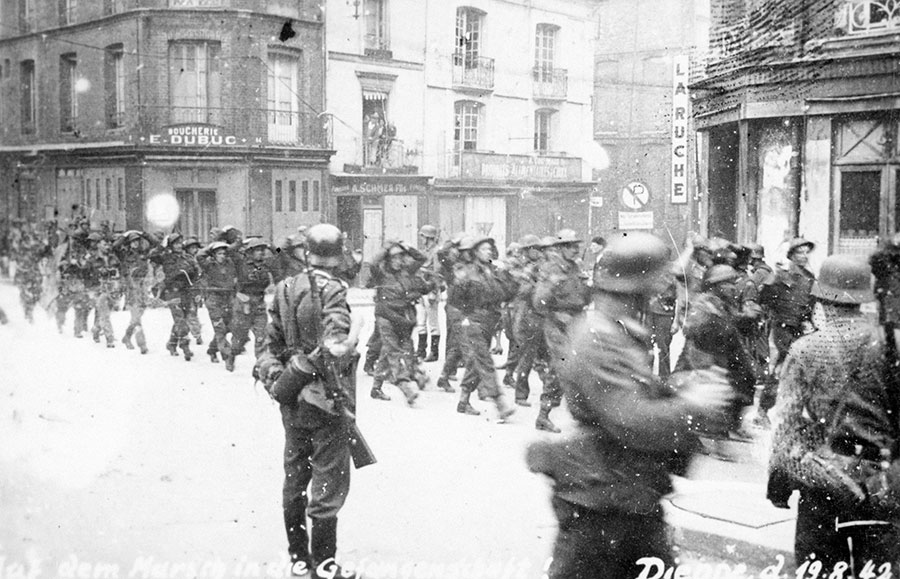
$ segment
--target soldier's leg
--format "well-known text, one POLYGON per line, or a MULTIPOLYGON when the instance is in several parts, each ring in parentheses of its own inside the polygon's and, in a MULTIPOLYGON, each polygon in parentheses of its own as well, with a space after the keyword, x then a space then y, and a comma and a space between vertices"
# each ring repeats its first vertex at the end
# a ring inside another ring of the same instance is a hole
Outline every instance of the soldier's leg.
POLYGON ((766 421, 764 417, 767 413, 776 403, 778 387, 778 374, 791 345, 799 335, 799 330, 779 324, 774 324, 772 330, 772 338, 777 351, 777 356, 773 373, 769 380, 765 385, 760 397, 759 406, 759 413, 756 419, 758 425, 765 426, 766 421))
POLYGON ((367 374, 374 375, 375 370, 375 366, 380 356, 382 344, 381 343, 380 334, 376 323, 367 343, 365 361, 363 370, 367 374))
POLYGON ((190 336, 192 336, 198 345, 202 344, 202 327, 199 318, 197 304, 195 300, 195 295, 192 291, 188 300, 186 299, 187 302, 185 310, 186 314, 186 322, 188 326, 190 336))
POLYGON ((320 577, 347 577, 352 575, 342 573, 334 559, 336 551, 338 514, 345 502, 350 486, 350 475, 351 471, 349 445, 345 427, 340 423, 322 427, 313 431, 312 437, 313 447, 310 459, 312 474, 309 491, 309 504, 307 509, 311 526, 311 553, 314 570, 321 570, 320 577))
POLYGON ((144 313, 146 305, 143 299, 141 302, 137 303, 132 306, 132 323, 134 323, 134 336, 142 355, 148 352, 146 340, 142 324, 142 317, 144 313))
POLYGON ((536 356, 544 362, 545 366, 545 370, 542 377, 543 384, 543 388, 540 400, 541 404, 540 411, 535 423, 536 429, 556 433, 562 432, 550 419, 549 414, 552 409, 559 406, 563 395, 558 375, 552 363, 548 361, 549 357, 548 348, 545 343, 540 345, 536 356))
POLYGON ((0 325, 4 325, 8 323, 8 318, 4 310, 0 306, 0 325))
POLYGON ((490 347, 491 341, 495 333, 496 327, 486 324, 472 324, 473 329, 466 333, 467 339, 470 335, 474 344, 473 355, 473 367, 478 376, 480 392, 487 398, 493 400, 497 408, 499 416, 502 420, 510 416, 515 412, 515 408, 507 404, 499 386, 490 347), (480 334, 480 342, 478 338, 480 334))
POLYGON ((115 341, 114 332, 111 321, 111 312, 112 298, 108 292, 99 292, 96 303, 95 321, 106 340, 108 348, 115 348, 115 341))
POLYGON ((249 331, 252 321, 248 302, 243 302, 236 298, 233 304, 232 317, 232 356, 242 353, 249 339, 249 331))
POLYGON ((534 335, 528 335, 520 334, 524 338, 519 348, 521 350, 518 363, 515 369, 515 402, 521 406, 530 406, 528 400, 530 393, 530 387, 529 380, 533 367, 538 348, 538 343, 534 335))
POLYGON ((447 326, 448 327, 446 347, 445 359, 440 378, 437 385, 448 391, 452 391, 452 387, 448 383, 456 374, 463 356, 462 347, 460 341, 462 332, 460 324, 462 319, 459 311, 451 306, 446 306, 447 326))
POLYGON ((58 331, 62 334, 64 327, 68 310, 70 306, 70 294, 61 289, 56 299, 56 307, 55 318, 58 331))
POLYGON ((76 337, 80 338, 87 329, 87 322, 91 307, 90 306, 90 299, 86 291, 80 291, 75 294, 74 300, 75 312, 75 319, 74 332, 76 337))
POLYGON ((268 319, 265 301, 263 296, 254 297, 254 313, 252 323, 252 329, 254 336, 254 349, 255 357, 258 359, 265 349, 266 328, 268 319))
POLYGON ((425 298, 421 297, 415 306, 416 314, 416 320, 415 333, 417 337, 417 343, 416 354, 419 359, 424 359, 427 355, 428 336, 427 329, 427 318, 426 307, 424 303, 425 298))
POLYGON ((307 488, 312 478, 312 469, 310 458, 314 451, 311 431, 292 427, 286 414, 282 414, 285 431, 284 459, 283 461, 285 476, 283 487, 283 515, 288 542, 288 550, 292 563, 303 560, 310 564, 309 543, 309 534, 307 528, 307 507, 308 503, 307 488))

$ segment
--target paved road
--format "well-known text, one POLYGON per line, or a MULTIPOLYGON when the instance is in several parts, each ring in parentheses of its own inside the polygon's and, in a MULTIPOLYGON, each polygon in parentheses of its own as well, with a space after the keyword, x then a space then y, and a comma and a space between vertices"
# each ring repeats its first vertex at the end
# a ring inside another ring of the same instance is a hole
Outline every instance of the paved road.
MULTIPOLYGON (((283 576, 286 565, 280 503, 282 433, 277 409, 250 377, 251 359, 242 355, 233 374, 199 356, 189 363, 170 356, 163 348, 170 324, 167 310, 151 310, 144 319, 151 350, 146 357, 120 346, 112 351, 91 341, 57 333, 54 324, 40 312, 33 327, 24 323, 12 287, 0 283, 0 302, 13 321, 0 329, 0 441, 0 579, 14 575, 16 565, 33 576, 158 578, 283 576)), ((455 413, 456 396, 428 388, 417 409, 407 409, 398 390, 386 387, 395 400, 379 403, 366 396, 371 379, 360 376, 359 421, 377 455, 379 464, 353 473, 352 490, 339 527, 339 558, 365 567, 368 577, 542 577, 557 527, 549 507, 549 482, 526 471, 522 457, 528 443, 546 435, 532 429, 537 408, 518 413, 512 424, 497 424, 487 403, 474 403, 487 412, 476 418, 455 413)), ((761 456, 747 445, 744 463, 726 464, 700 458, 692 477, 758 485, 762 477, 761 456)), ((564 429, 572 425, 563 408, 554 416, 564 429)), ((127 320, 120 311, 112 319, 120 333, 127 320)), ((689 553, 686 561, 709 555, 689 553)), ((711 561, 728 561, 726 552, 711 561)))

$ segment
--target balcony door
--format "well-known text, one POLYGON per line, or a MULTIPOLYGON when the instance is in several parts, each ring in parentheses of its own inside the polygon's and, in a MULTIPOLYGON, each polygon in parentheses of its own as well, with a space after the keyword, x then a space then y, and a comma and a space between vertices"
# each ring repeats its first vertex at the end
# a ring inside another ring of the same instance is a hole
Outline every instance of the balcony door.
POLYGON ((217 226, 216 190, 180 189, 175 191, 179 207, 179 218, 176 229, 186 237, 193 236, 206 242, 209 230, 217 226))
POLYGON ((171 115, 171 123, 203 123, 222 124, 221 95, 221 77, 219 67, 220 46, 217 42, 199 41, 176 41, 169 45, 169 68, 171 115))
POLYGON ((294 144, 298 142, 300 133, 299 128, 300 119, 298 94, 299 90, 299 60, 295 55, 273 53, 269 55, 268 70, 267 95, 268 138, 270 143, 285 144, 294 144))

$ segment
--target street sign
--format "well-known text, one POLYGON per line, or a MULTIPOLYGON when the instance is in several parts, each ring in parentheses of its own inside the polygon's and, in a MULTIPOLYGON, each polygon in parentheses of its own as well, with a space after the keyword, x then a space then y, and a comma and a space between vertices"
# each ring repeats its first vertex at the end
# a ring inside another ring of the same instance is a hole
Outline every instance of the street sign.
POLYGON ((652 211, 640 212, 623 212, 618 212, 619 226, 619 230, 652 230, 654 218, 652 211))
POLYGON ((603 198, 601 197, 590 197, 590 207, 595 208, 602 208, 603 206, 603 198))
POLYGON ((648 189, 643 183, 635 181, 625 186, 621 192, 621 199, 622 203, 627 209, 638 210, 645 208, 648 204, 650 199, 650 194, 648 189))

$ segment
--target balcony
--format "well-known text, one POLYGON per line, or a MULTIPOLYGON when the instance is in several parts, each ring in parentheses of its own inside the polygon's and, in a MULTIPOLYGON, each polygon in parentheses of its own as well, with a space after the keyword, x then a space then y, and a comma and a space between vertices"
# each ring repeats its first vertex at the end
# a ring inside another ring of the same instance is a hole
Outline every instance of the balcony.
MULTIPOLYGON (((215 139, 205 144, 217 146, 256 146, 273 145, 306 148, 329 148, 331 144, 331 128, 326 118, 315 114, 264 109, 209 107, 142 106, 139 111, 138 130, 143 135, 155 135, 160 139, 150 144, 177 144, 166 140, 166 129, 173 125, 195 124, 208 125, 219 130, 215 132, 215 139)), ((178 142, 184 145, 195 144, 188 142, 178 142)))
POLYGON ((455 89, 464 90, 472 90, 480 92, 492 91, 494 87, 494 59, 458 52, 453 54, 453 71, 452 84, 455 89))
POLYGON ((567 70, 563 69, 544 67, 533 67, 533 96, 535 99, 552 100, 564 100, 567 95, 567 70))

